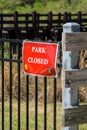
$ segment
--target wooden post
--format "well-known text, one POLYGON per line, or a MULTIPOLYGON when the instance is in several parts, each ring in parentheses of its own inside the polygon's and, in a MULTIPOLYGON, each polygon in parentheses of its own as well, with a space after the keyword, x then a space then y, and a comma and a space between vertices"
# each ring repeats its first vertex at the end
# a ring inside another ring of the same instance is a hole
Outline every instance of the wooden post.
MULTIPOLYGON (((64 50, 64 47, 62 51, 63 52, 62 65, 63 63, 62 76, 62 105, 63 109, 66 108, 70 108, 74 106, 78 106, 78 88, 76 87, 69 88, 65 88, 65 82, 64 71, 66 70, 77 69, 78 67, 78 59, 79 55, 78 52, 74 52, 73 54, 73 52, 64 50)), ((80 25, 76 23, 72 22, 73 23, 68 23, 64 24, 63 29, 63 33, 79 32, 80 30, 80 25)), ((63 127, 62 130, 78 130, 78 126, 74 125, 76 126, 73 126, 63 127)), ((62 33, 62 35, 62 46, 64 42, 63 35, 62 33)))
POLYGON ((4 15, 0 14, 0 38, 2 38, 2 34, 3 24, 3 16, 4 15))
POLYGON ((68 13, 66 11, 64 14, 64 22, 65 24, 68 20, 68 13))
POLYGON ((52 27, 52 12, 49 12, 48 15, 48 26, 51 27, 52 27))
POLYGON ((26 13, 25 22, 26 22, 25 25, 27 31, 28 25, 28 13, 26 13))
POLYGON ((80 25, 81 27, 81 22, 82 16, 81 12, 78 12, 78 22, 80 25))
POLYGON ((61 15, 62 17, 61 13, 58 13, 58 19, 59 23, 58 21, 58 26, 61 26, 61 15))
POLYGON ((32 27, 36 30, 37 25, 36 27, 37 24, 36 21, 36 17, 37 15, 35 11, 33 12, 32 13, 32 25, 33 23, 32 27))
POLYGON ((16 38, 19 38, 19 34, 18 23, 18 13, 17 10, 14 14, 14 29, 16 36, 16 38))

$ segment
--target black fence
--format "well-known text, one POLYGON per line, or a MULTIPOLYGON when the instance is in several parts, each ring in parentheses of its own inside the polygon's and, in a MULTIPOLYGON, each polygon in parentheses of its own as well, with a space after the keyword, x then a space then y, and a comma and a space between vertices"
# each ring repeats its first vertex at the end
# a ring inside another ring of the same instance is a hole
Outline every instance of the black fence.
POLYGON ((0 39, 0 105, 0 130, 47 130, 49 126, 48 125, 48 120, 51 120, 50 124, 51 124, 50 128, 48 129, 53 130, 58 130, 58 121, 59 119, 57 117, 57 98, 56 94, 57 90, 57 78, 55 77, 42 77, 28 76, 23 74, 22 65, 21 52, 22 40, 6 39, 0 39), (40 100, 43 107, 42 118, 41 117, 43 123, 42 124, 44 125, 40 126, 39 127, 40 123, 40 118, 38 113, 40 108, 38 104, 39 104, 40 100), (48 102, 52 102, 52 110, 51 115, 52 113, 52 119, 48 119, 50 118, 50 116, 47 109, 48 109, 48 102), (47 95, 48 91, 48 87, 51 91, 50 90, 50 94, 52 93, 51 97, 49 97, 53 99, 49 100, 47 95), (16 55, 13 54, 13 49, 12 49, 15 44, 16 55), (29 116, 33 114, 33 119, 29 116), (24 115, 22 115, 23 111, 25 111, 24 115), (33 103, 33 108, 31 102, 31 100, 33 103), (23 126, 23 122, 25 122, 24 124, 23 126), (41 95, 39 94, 44 93, 41 95), (50 80, 51 82, 51 83, 49 82, 50 80), (32 123, 29 122, 33 121, 32 122, 32 123), (42 91, 43 89, 43 93, 42 91))
POLYGON ((21 14, 21 13, 16 12, 13 14, 0 14, 0 36, 1 38, 20 39, 32 39, 37 38, 43 40, 49 40, 47 39, 55 40, 54 36, 56 36, 56 41, 60 41, 61 39, 62 27, 64 23, 71 22, 75 22, 79 23, 81 27, 80 30, 86 32, 87 30, 87 14, 84 14, 80 12, 73 14, 67 12, 63 13, 52 14, 54 13, 50 12, 46 13, 48 14, 42 14, 35 12, 25 14, 21 14))

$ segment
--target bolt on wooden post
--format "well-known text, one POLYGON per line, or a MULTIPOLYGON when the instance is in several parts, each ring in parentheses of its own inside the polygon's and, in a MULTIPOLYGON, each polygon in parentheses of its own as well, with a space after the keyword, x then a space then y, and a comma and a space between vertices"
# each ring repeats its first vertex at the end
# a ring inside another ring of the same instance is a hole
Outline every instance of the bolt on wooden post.
MULTIPOLYGON (((77 69, 78 69, 78 62, 79 54, 78 52, 74 52, 74 53, 70 51, 66 51, 65 44, 65 33, 80 32, 80 25, 74 22, 70 22, 72 23, 67 23, 63 25, 62 41, 62 54, 63 52, 62 61, 63 66, 62 71, 62 109, 63 113, 62 118, 62 123, 64 123, 64 115, 63 117, 64 113, 64 109, 66 108, 70 108, 74 106, 78 106, 78 88, 76 87, 68 88, 70 87, 66 88, 65 87, 65 74, 64 72, 68 70, 77 69)), ((63 125, 62 126, 62 130, 78 130, 78 126, 77 125, 67 126, 67 127, 63 125)))

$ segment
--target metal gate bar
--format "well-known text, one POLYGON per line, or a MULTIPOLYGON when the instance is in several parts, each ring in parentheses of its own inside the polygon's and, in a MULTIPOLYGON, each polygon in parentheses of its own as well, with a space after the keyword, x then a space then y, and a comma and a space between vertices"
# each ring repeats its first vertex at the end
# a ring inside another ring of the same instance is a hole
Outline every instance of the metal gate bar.
POLYGON ((48 78, 44 77, 44 130, 47 130, 47 79, 48 78))
POLYGON ((29 130, 29 76, 26 76, 26 130, 29 130))
POLYGON ((4 45, 2 41, 1 45, 2 53, 1 52, 2 60, 1 64, 2 68, 1 66, 2 71, 1 69, 2 73, 2 130, 4 130, 4 45))
MULTIPOLYGON (((5 70, 5 63, 8 63, 8 69, 9 75, 8 73, 9 79, 9 110, 9 114, 8 112, 9 117, 7 117, 9 121, 9 130, 13 130, 13 114, 14 116, 13 109, 13 78, 13 64, 14 62, 17 66, 17 100, 17 117, 16 121, 17 125, 17 130, 21 130, 21 101, 22 103, 21 96, 21 70, 20 66, 22 61, 21 62, 20 55, 21 51, 20 47, 21 47, 22 40, 8 39, 0 39, 0 49, 1 47, 0 54, 1 70, 2 84, 1 82, 2 90, 2 108, 1 113, 2 117, 1 122, 2 122, 1 124, 2 130, 6 130, 5 121, 5 87, 5 76, 4 78, 5 70), (13 59, 13 48, 12 44, 15 43, 16 43, 17 54, 17 58, 15 59, 13 59), (8 50, 5 51, 5 43, 9 44, 8 45, 8 50), (5 57, 5 52, 8 51, 8 57, 5 57)), ((48 124, 47 120, 48 116, 47 101, 48 100, 47 95, 47 88, 48 78, 46 77, 44 77, 42 78, 43 82, 43 86, 42 86, 44 91, 43 92, 43 104, 44 102, 43 109, 43 130, 47 130, 48 128, 48 124)), ((25 129, 28 130, 30 129, 30 115, 29 111, 30 109, 29 100, 30 102, 29 96, 29 92, 30 78, 29 74, 28 77, 26 74, 25 79, 26 79, 25 82, 26 82, 25 86, 26 100, 25 98, 26 103, 25 118, 26 116, 25 120, 26 124, 25 129)), ((38 122, 39 117, 38 98, 39 78, 36 76, 34 76, 34 80, 35 93, 34 91, 35 99, 35 105, 34 103, 35 109, 34 113, 35 111, 34 128, 35 130, 39 130, 39 120, 38 122)), ((52 111, 53 109, 52 120, 53 120, 52 127, 53 130, 57 130, 57 125, 56 127, 57 120, 56 122, 57 116, 57 111, 56 107, 57 107, 56 95, 57 85, 56 87, 57 82, 57 78, 55 76, 52 80, 53 88, 53 105, 52 111)))
POLYGON ((56 77, 54 77, 54 130, 56 130, 56 77))
MULTIPOLYGON (((20 130, 20 62, 18 62, 18 130, 20 130)), ((20 61, 20 44, 18 44, 18 61, 20 61)))
MULTIPOLYGON (((10 119, 9 124, 10 122, 9 126, 10 124, 10 128, 8 129, 12 130, 12 62, 8 63, 10 64, 10 96, 9 94, 10 102, 10 119)), ((10 60, 12 60, 12 47, 10 42, 9 52, 10 50, 10 60)))
POLYGON ((38 130, 38 79, 36 75, 35 80, 35 130, 38 130))

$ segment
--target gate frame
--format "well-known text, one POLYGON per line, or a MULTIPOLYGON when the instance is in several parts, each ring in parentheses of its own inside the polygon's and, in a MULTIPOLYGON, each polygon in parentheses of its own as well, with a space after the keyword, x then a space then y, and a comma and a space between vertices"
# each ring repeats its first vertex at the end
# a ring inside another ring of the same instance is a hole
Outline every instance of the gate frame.
MULTIPOLYGON (((70 51, 66 51, 62 48, 63 55, 62 60, 62 105, 63 109, 68 108, 75 106, 78 106, 78 89, 77 87, 69 88, 65 88, 65 86, 64 79, 65 81, 63 74, 64 76, 64 71, 67 70, 76 69, 78 65, 78 57, 79 53, 77 52, 73 53, 70 51), (75 60, 72 60, 73 59, 75 60)), ((74 22, 70 22, 72 23, 67 23, 63 25, 63 33, 69 33, 76 32, 80 32, 80 25, 74 22)), ((74 126, 63 127, 62 130, 78 130, 78 126, 76 125, 72 125, 74 126)), ((62 46, 64 41, 63 35, 62 33, 62 46)))
POLYGON ((79 91, 79 87, 87 87, 87 69, 83 68, 79 68, 79 60, 80 52, 84 50, 87 50, 87 32, 78 32, 79 24, 75 23, 68 23, 63 26, 64 27, 64 31, 62 35, 62 48, 63 56, 62 60, 63 62, 62 79, 62 108, 63 106, 62 113, 63 114, 62 117, 63 117, 62 122, 63 123, 62 126, 63 126, 62 130, 78 130, 79 128, 79 124, 83 124, 87 123, 87 104, 83 105, 79 103, 79 96, 78 98, 79 91), (67 29, 67 33, 66 31, 67 29), (77 33, 76 31, 77 29, 77 33))

